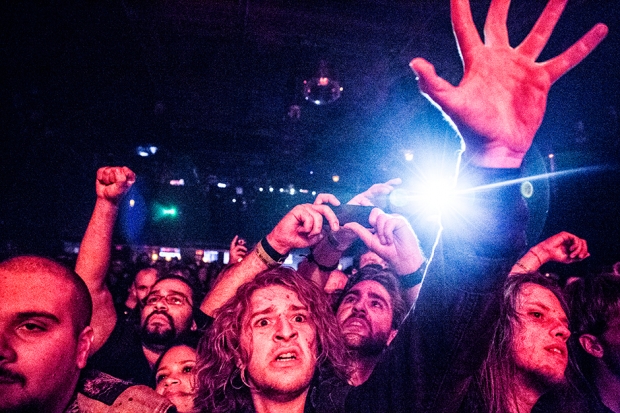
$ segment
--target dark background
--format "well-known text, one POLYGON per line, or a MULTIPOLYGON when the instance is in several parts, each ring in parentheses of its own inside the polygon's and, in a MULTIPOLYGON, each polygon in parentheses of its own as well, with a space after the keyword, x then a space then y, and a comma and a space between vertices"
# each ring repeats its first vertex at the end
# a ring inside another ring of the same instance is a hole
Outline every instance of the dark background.
MULTIPOLYGON (((449 22, 449 0, 288 1, 278 0, 196 1, 4 1, 0 13, 0 120, 2 127, 0 174, 0 235, 2 253, 30 252, 51 253, 61 248, 63 241, 79 242, 95 201, 94 180, 98 166, 127 165, 139 175, 131 195, 137 206, 123 208, 115 240, 124 244, 155 244, 173 246, 225 247, 236 233, 255 243, 294 204, 313 201, 312 191, 334 193, 344 201, 374 183, 400 176, 406 189, 440 170, 451 172, 458 142, 439 112, 420 95, 408 62, 419 55, 434 63, 439 74, 456 85, 463 73, 449 22), (323 60, 344 89, 339 100, 319 107, 303 99, 303 81, 312 78, 323 60), (177 206, 176 219, 157 219, 157 206, 177 206), (157 154, 144 158, 135 153, 138 146, 158 146, 157 154), (185 179, 182 187, 169 186, 170 179, 185 179), (415 154, 412 162, 404 159, 406 150, 415 154)), ((611 28, 608 38, 583 63, 557 82, 550 93, 547 114, 525 166, 533 174, 572 169, 576 172, 534 182, 530 234, 532 242, 564 229, 587 239, 593 256, 587 266, 607 265, 619 259, 618 161, 619 157, 618 106, 620 48, 619 1, 571 0, 539 61, 553 57, 573 43, 596 22, 603 21, 611 28)), ((509 23, 512 45, 519 44, 547 2, 538 0, 518 0, 511 4, 509 23)), ((489 1, 471 1, 474 17, 481 28, 489 1)))

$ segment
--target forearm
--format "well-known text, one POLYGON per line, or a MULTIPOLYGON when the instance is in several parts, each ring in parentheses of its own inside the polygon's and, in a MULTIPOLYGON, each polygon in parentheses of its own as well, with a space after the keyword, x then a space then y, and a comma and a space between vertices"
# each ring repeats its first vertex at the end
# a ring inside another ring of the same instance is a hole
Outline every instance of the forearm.
POLYGON ((216 311, 229 299, 234 296, 238 288, 242 285, 253 280, 255 276, 270 267, 260 258, 254 248, 241 262, 234 264, 222 273, 218 278, 213 288, 205 297, 201 304, 200 309, 206 314, 213 317, 216 311))
POLYGON ((77 259, 75 270, 84 280, 92 294, 107 288, 105 282, 106 276, 110 261, 111 253, 113 231, 118 212, 118 206, 111 202, 99 197, 96 202, 94 210, 81 243, 77 259))
POLYGON ((338 268, 339 261, 342 256, 343 251, 336 249, 333 244, 328 241, 329 236, 324 238, 311 249, 311 253, 308 256, 298 267, 298 272, 307 278, 312 280, 322 289, 324 288, 332 271, 338 268))
POLYGON ((515 264, 512 268, 510 274, 512 275, 528 273, 538 271, 542 265, 549 261, 544 258, 542 258, 548 256, 542 252, 544 251, 537 250, 538 245, 528 250, 515 264))

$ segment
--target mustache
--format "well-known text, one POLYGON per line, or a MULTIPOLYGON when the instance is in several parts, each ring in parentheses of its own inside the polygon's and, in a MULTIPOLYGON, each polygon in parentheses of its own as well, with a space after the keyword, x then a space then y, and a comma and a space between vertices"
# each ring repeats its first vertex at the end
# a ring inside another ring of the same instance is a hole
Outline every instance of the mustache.
POLYGON ((18 373, 16 373, 10 370, 3 367, 0 367, 0 380, 4 379, 5 380, 17 382, 23 386, 25 386, 26 382, 26 378, 22 375, 18 373))
POLYGON ((145 326, 151 318, 155 315, 162 315, 166 317, 169 322, 171 326, 174 326, 174 321, 172 317, 167 312, 159 310, 155 310, 147 316, 144 322, 145 326))
POLYGON ((353 319, 361 320, 361 321, 367 325, 368 325, 368 320, 365 315, 360 315, 356 313, 351 315, 345 319, 345 323, 353 319))

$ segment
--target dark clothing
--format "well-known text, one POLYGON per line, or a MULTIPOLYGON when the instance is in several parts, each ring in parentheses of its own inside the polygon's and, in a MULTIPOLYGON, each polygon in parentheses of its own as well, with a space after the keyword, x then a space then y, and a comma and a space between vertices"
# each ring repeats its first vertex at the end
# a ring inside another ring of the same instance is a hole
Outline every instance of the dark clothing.
MULTIPOLYGON (((89 358, 88 366, 124 380, 139 384, 155 387, 154 375, 144 354, 139 328, 140 314, 133 311, 129 317, 117 317, 117 322, 109 338, 99 350, 89 358)), ((188 332, 176 340, 190 343, 197 343, 199 337, 212 321, 200 309, 194 309, 193 313, 196 324, 200 326, 199 330, 188 332)))
POLYGON ((580 413, 584 412, 593 413, 613 413, 613 411, 603 404, 598 395, 597 390, 589 385, 583 378, 578 380, 577 386, 564 389, 560 389, 548 392, 539 399, 533 408, 532 413, 553 413, 557 412, 568 413, 580 413))
POLYGON ((144 354, 138 325, 133 318, 126 319, 118 317, 116 325, 109 338, 99 350, 90 358, 88 363, 90 367, 127 381, 154 387, 154 379, 148 362, 144 354))
MULTIPOLYGON (((527 213, 517 185, 476 192, 462 201, 468 212, 456 211, 454 216, 444 216, 446 230, 443 239, 444 253, 436 256, 430 264, 416 304, 400 326, 397 336, 383 354, 368 381, 357 387, 350 386, 332 375, 326 374, 312 382, 305 405, 304 413, 352 413, 457 412, 463 401, 475 373, 480 367, 490 346, 494 321, 499 317, 499 304, 503 283, 512 266, 525 249, 525 229, 527 213)), ((473 187, 517 178, 520 170, 510 169, 503 170, 493 169, 473 168, 460 174, 473 187)))
POLYGON ((111 376, 91 369, 84 369, 81 374, 75 397, 65 411, 65 413, 121 413, 125 412, 140 413, 176 413, 176 409, 168 399, 157 394, 153 389, 140 385, 134 385, 111 376))
MULTIPOLYGON (((444 216, 443 260, 438 256, 431 262, 416 305, 401 325, 398 334, 380 360, 367 382, 350 390, 345 401, 345 412, 457 412, 471 383, 474 374, 480 367, 489 349, 494 321, 499 317, 499 301, 504 280, 526 245, 525 238, 526 210, 517 185, 497 189, 475 192, 465 201, 468 214, 457 210, 453 216, 444 216)), ((503 170, 478 168, 461 173, 461 179, 475 186, 518 178, 519 170, 503 170)))

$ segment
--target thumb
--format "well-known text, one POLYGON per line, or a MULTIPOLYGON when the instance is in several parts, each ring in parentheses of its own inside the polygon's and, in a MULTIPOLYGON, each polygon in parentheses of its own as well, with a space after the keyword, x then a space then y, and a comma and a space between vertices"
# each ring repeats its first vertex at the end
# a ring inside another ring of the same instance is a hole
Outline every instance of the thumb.
POLYGON ((422 58, 415 58, 410 62, 410 66, 416 75, 418 80, 418 84, 421 91, 442 107, 445 99, 445 95, 453 90, 455 88, 450 83, 437 75, 434 66, 426 60, 422 58))
POLYGON ((355 222, 351 222, 344 225, 343 227, 349 229, 355 233, 364 243, 368 248, 372 249, 371 246, 375 237, 372 232, 363 226, 355 222))

